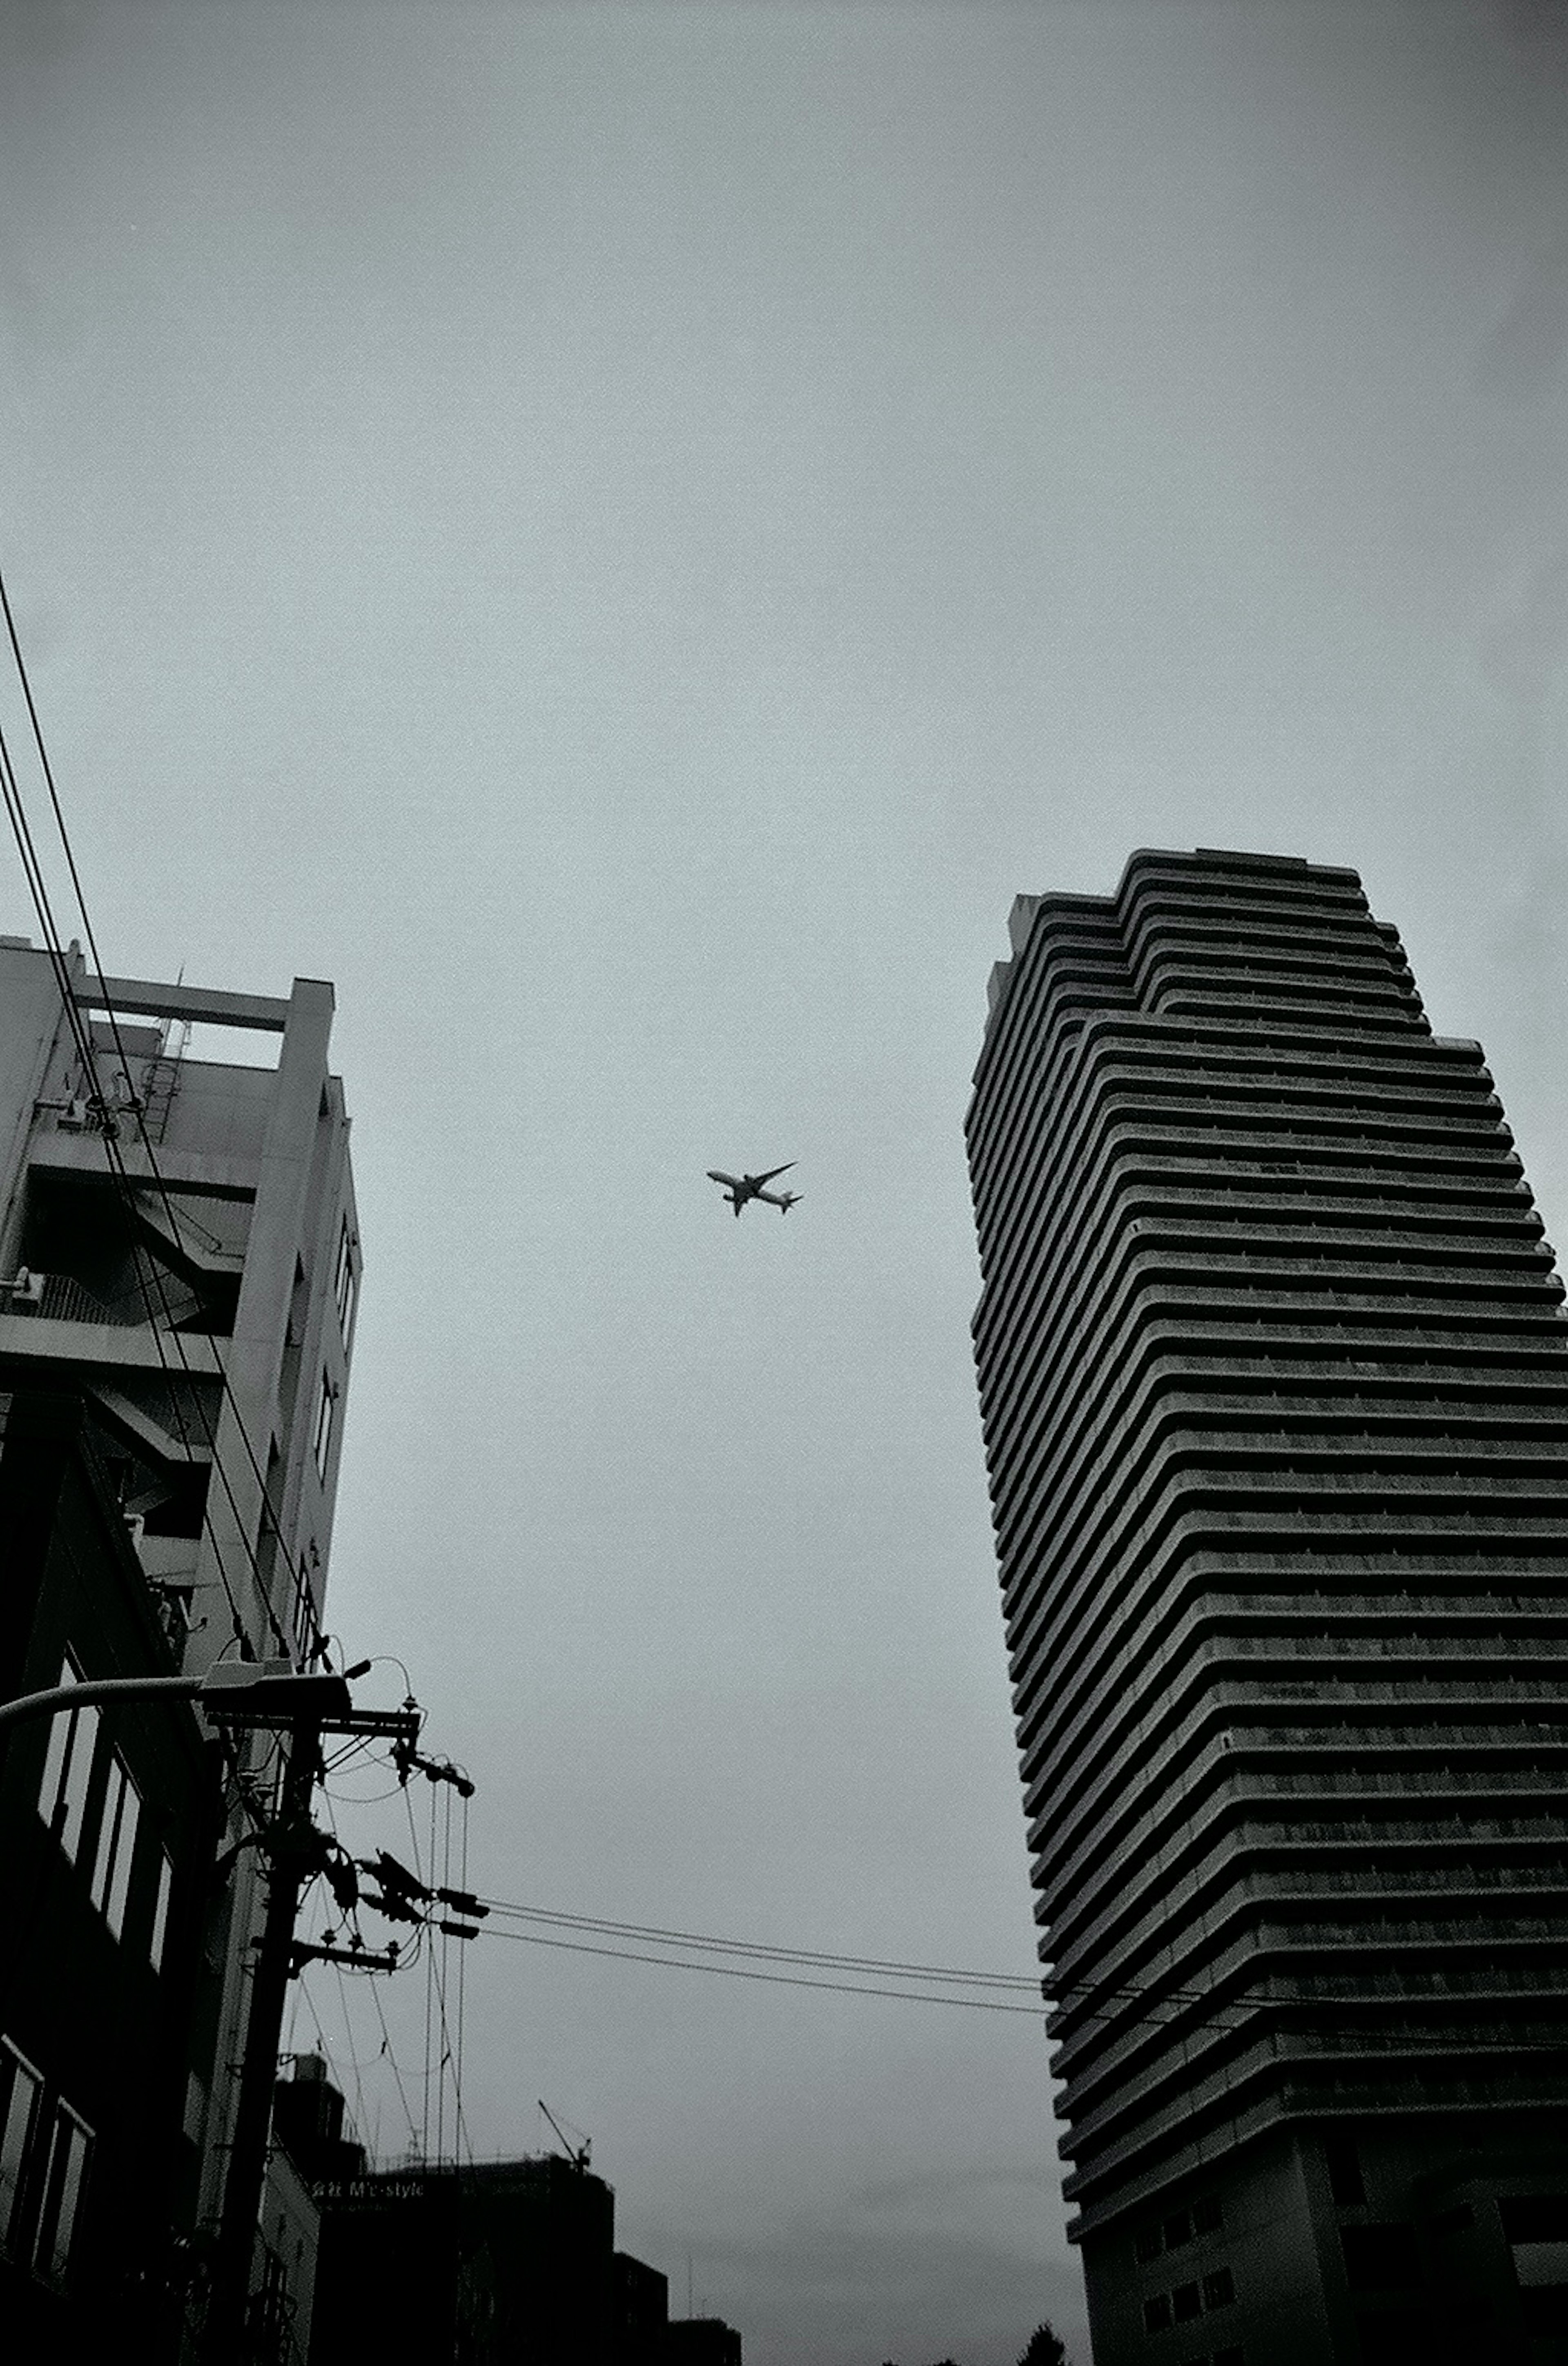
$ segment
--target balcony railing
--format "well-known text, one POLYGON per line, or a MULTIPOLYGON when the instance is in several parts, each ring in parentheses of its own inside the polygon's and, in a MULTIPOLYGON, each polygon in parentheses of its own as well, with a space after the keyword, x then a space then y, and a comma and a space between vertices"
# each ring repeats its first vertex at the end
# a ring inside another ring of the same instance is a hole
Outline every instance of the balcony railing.
POLYGON ((145 1310, 106 1302, 73 1277, 22 1268, 12 1281, 0 1282, 0 1313, 93 1324, 132 1325, 146 1320, 145 1310))

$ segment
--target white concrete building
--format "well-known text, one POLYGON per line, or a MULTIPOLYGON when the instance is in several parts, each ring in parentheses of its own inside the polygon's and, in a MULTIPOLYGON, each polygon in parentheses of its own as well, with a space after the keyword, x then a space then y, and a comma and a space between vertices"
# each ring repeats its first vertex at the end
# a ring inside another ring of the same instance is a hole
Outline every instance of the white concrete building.
MULTIPOLYGON (((56 1385, 86 1391, 116 1444, 115 1480, 138 1554, 187 1673, 228 1653, 308 1662, 317 1656, 360 1262, 342 1085, 327 1067, 333 993, 322 981, 296 980, 287 999, 90 975, 75 945, 60 974, 48 952, 0 938, 0 1389, 56 1385), (259 1067, 192 1055, 192 1029, 246 1029, 276 1041, 276 1063, 259 1067)), ((262 1888, 255 1848, 239 1853, 226 1895, 217 1893, 209 1949, 214 1980, 194 2045, 186 2130, 200 2153, 200 2220, 217 2218, 246 1999, 245 1969, 262 1888)))

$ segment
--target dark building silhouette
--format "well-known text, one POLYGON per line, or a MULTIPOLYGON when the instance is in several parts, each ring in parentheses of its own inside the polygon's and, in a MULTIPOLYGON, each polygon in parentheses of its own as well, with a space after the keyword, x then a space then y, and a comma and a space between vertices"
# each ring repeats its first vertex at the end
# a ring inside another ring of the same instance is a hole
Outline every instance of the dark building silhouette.
POLYGON ((1042 1942, 1097 2366, 1327 2366, 1327 2360, 1568 2360, 1568 1335, 1551 1256, 1478 1046, 1432 1036, 1394 930, 1371 917, 1355 873, 1280 857, 1139 852, 1113 896, 1038 896, 1016 904, 966 1122, 984 1278, 975 1335, 1042 1942))
MULTIPOLYGON (((199 2121, 188 2096, 199 1948, 220 1808, 220 1785, 195 1707, 186 1700, 107 1705, 13 1728, 0 1750, 0 2356, 17 2361, 173 2358, 197 2199, 199 2121)), ((177 1665, 120 1509, 110 1438, 78 1395, 24 1390, 0 1401, 0 1698, 45 1690, 71 1678, 175 1674, 177 1665)))
POLYGON ((319 2366, 389 2349, 477 2366, 638 2366, 663 2355, 654 2342, 667 2302, 666 2280, 615 2250, 613 2189, 577 2163, 547 2156, 477 2165, 421 2164, 355 2176, 315 2188, 321 2217, 310 2356, 319 2366))
POLYGON ((273 2135, 285 2146, 299 2173, 311 2184, 351 2180, 364 2176, 367 2161, 365 2146, 345 2134, 345 2100, 330 2078, 324 2056, 310 2054, 295 2056, 289 2078, 277 2079, 274 2091, 273 2135))
POLYGON ((633 2256, 617 2250, 613 2260, 615 2329, 614 2351, 618 2366, 663 2366, 665 2336, 668 2325, 668 2277, 633 2256))
POLYGON ((672 2320, 667 2328, 662 2355, 669 2366, 742 2366, 742 2346, 740 2334, 720 2319, 706 2317, 672 2320))

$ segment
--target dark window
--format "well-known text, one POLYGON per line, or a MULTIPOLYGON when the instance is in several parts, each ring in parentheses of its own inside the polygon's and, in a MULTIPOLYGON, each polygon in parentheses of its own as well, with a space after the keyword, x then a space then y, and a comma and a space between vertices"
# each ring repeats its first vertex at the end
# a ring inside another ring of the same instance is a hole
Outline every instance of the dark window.
POLYGON ((1552 2195, 1504 2198, 1499 2204, 1505 2236, 1510 2244, 1568 2241, 1568 2198, 1552 2195))
POLYGON ((92 1902, 102 1911, 115 1937, 120 1936, 134 1855, 141 1801, 139 1792, 117 1753, 111 1753, 99 1825, 98 1843, 91 1887, 92 1902))
POLYGON ((1246 2366, 1244 2348, 1240 2345, 1228 2345, 1213 2353, 1211 2366, 1246 2366))
POLYGON ((355 1256, 355 1245, 345 1217, 341 1229, 334 1279, 334 1298, 342 1334, 346 1345, 351 1335, 358 1275, 355 1256))
MULTIPOLYGON (((68 1857, 74 1860, 80 1849, 96 1752, 98 1715, 96 1708, 91 1706, 73 1712, 56 1714, 51 1719, 39 1800, 39 1811, 68 1857)), ((58 1679, 62 1686, 80 1681, 80 1672, 68 1653, 58 1679)))
POLYGON ((1350 2288, 1356 2291, 1375 2291, 1410 2285, 1419 2281, 1419 2265, 1414 2227, 1407 2224, 1396 2223, 1340 2229, 1350 2288))
POLYGON ((1434 2353, 1431 2328, 1426 2318, 1415 2312, 1398 2312, 1361 2317, 1356 2321, 1363 2366, 1430 2366, 1434 2353))
POLYGON ((1436 2215, 1431 2222, 1434 2231, 1444 2235, 1460 2232, 1472 2227, 1474 2223, 1473 2212, 1469 2203, 1461 2203, 1436 2215))
POLYGON ((322 1371, 318 1400, 313 1445, 314 1459, 320 1476, 325 1481, 330 1457, 334 1399, 337 1393, 329 1375, 322 1371))
POLYGON ((1233 2275, 1228 2267, 1222 2267, 1205 2275, 1202 2287, 1204 2306, 1208 2310, 1233 2304, 1235 2297, 1233 2275))
POLYGON ((1331 2138, 1325 2143, 1325 2153, 1332 2198, 1337 2204, 1343 2206, 1363 2203, 1366 2196, 1358 2150, 1353 2141, 1346 2138, 1331 2138))
POLYGON ((80 2199, 91 2156, 92 2135, 85 2123, 63 2101, 46 2099, 43 2080, 7 2041, 0 2040, 0 2247, 57 2285, 66 2281, 80 2199))
POLYGON ((1179 2322, 1191 2321, 1201 2314, 1202 2305, 1197 2282, 1193 2282, 1177 2287, 1172 2295, 1175 2319, 1179 2322))
POLYGON ((0 2249, 14 2248, 19 2235, 23 2189, 35 2142, 42 2089, 41 2079, 7 2042, 0 2039, 0 2249))
POLYGON ((1179 2248, 1191 2240, 1191 2224, 1188 2214, 1184 2209, 1170 2215, 1164 2222, 1164 2239, 1167 2248, 1179 2248))
POLYGON ((1568 2285, 1555 2284, 1524 2288, 1518 2295, 1527 2333, 1535 2338, 1561 2337, 1568 2333, 1568 2285))
POLYGON ((1135 2244, 1136 2257, 1139 2262, 1146 2263, 1159 2257, 1162 2248, 1162 2241, 1159 2227, 1153 2225, 1141 2228, 1137 2233, 1135 2244))
POLYGON ((1171 2310, 1168 2296, 1157 2293, 1144 2303, 1144 2320, 1145 2332, 1151 2334, 1166 2329, 1171 2324, 1171 2310))
POLYGON ((167 1927, 173 1880, 173 1866, 167 1852, 160 1849, 152 1927, 149 1942, 149 1956, 154 1972, 161 1970, 167 1927))
POLYGON ((69 2108, 61 2103, 55 2112, 35 2255, 37 2269, 48 2281, 59 2284, 66 2280, 77 2212, 91 2151, 91 2133, 69 2108))
POLYGON ((301 1556, 294 1580, 294 1598, 291 1621, 292 1650, 296 1667, 303 1671, 311 1665, 314 1654, 313 1638, 317 1630, 317 1613, 311 1586, 309 1561, 301 1556))
POLYGON ((1192 2225, 1196 2233, 1204 2233, 1218 2230, 1224 2226, 1224 2212, 1220 2197, 1212 2195, 1199 2199, 1193 2203, 1191 2213, 1192 2225))

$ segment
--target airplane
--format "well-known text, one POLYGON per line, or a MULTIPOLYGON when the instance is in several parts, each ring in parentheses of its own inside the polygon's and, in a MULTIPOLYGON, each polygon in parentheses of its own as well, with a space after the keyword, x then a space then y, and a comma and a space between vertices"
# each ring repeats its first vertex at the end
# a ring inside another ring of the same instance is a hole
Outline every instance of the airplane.
POLYGON ((754 1200, 764 1201, 786 1212, 803 1196, 786 1190, 781 1194, 773 1194, 762 1187, 793 1166, 795 1162, 787 1162, 779 1168, 755 1175, 749 1174, 738 1177, 715 1170, 707 1170, 708 1177, 726 1187, 725 1196, 738 1218, 746 1204, 754 1200))

